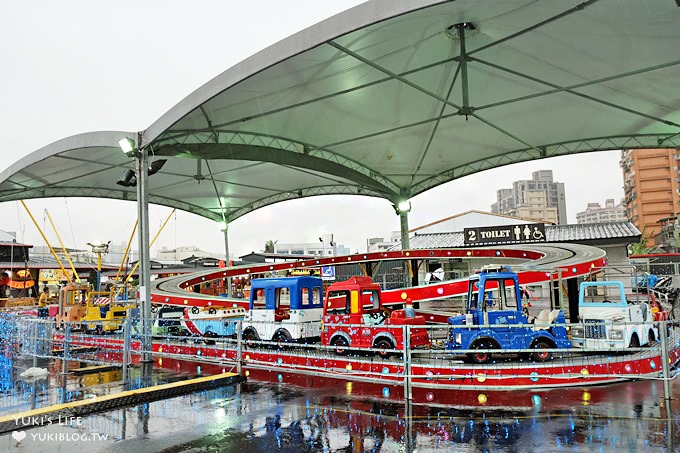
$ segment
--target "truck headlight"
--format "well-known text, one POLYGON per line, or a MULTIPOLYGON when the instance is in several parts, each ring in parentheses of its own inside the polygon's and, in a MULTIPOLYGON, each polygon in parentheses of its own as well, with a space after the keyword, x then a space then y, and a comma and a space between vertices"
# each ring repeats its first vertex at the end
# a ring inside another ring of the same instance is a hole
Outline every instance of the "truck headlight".
POLYGON ((583 337, 583 328, 580 326, 573 326, 572 325, 571 330, 572 337, 576 337, 578 338, 583 337))
POLYGON ((623 338, 623 330, 611 329, 609 333, 610 333, 610 339, 613 340, 622 340, 623 338))

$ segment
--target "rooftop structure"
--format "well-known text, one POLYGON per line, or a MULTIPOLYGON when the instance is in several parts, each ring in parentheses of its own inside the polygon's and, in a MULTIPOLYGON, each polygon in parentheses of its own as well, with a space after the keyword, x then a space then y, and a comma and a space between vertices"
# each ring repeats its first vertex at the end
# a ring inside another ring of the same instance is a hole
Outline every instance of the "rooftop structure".
POLYGON ((592 223, 620 222, 627 221, 626 210, 622 200, 619 204, 615 204, 615 199, 606 199, 604 208, 598 202, 588 203, 586 210, 576 214, 577 224, 592 223))

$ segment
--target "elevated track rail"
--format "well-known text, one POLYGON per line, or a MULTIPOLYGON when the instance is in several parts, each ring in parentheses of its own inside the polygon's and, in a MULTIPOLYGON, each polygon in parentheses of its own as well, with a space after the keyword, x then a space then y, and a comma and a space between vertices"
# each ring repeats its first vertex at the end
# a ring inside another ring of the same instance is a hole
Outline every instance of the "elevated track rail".
MULTIPOLYGON (((187 306, 248 306, 248 300, 195 293, 190 291, 193 286, 216 280, 254 274, 260 274, 356 263, 363 264, 385 261, 403 260, 472 259, 488 262, 501 261, 510 262, 517 273, 521 284, 531 284, 564 278, 569 278, 588 275, 607 264, 605 252, 598 248, 580 244, 531 244, 520 246, 512 245, 495 247, 471 248, 403 250, 366 253, 303 260, 288 262, 254 264, 217 269, 213 268, 187 274, 152 281, 151 302, 155 304, 187 306)), ((463 278, 424 285, 382 291, 382 300, 386 305, 402 303, 407 299, 416 302, 463 295, 467 292, 467 278, 463 278)))

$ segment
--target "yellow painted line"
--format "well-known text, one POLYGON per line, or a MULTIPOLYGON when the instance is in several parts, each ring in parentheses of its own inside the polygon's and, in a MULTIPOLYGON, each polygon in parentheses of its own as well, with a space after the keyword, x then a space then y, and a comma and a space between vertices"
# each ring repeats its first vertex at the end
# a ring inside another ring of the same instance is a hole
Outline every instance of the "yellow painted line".
POLYGON ((132 390, 123 391, 113 394, 99 396, 71 402, 44 407, 7 416, 0 417, 0 424, 3 423, 14 421, 18 418, 29 417, 34 417, 75 407, 80 407, 135 395, 141 395, 148 393, 186 386, 221 379, 238 376, 236 373, 224 373, 216 375, 208 376, 186 380, 163 384, 155 386, 132 390))

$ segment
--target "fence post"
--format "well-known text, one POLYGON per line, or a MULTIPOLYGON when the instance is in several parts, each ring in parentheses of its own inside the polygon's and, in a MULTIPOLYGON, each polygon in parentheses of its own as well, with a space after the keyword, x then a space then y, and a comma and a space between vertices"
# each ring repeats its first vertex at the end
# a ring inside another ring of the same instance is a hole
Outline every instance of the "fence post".
POLYGON ((237 330, 236 334, 237 342, 236 360, 237 364, 237 374, 242 376, 242 321, 238 319, 236 326, 237 330))
POLYGON ((670 373, 668 359, 668 325, 669 321, 661 321, 659 324, 660 348, 660 353, 662 369, 662 373, 664 386, 664 400, 670 400, 671 398, 670 373))
POLYGON ((65 322, 64 333, 63 351, 62 358, 63 356, 62 370, 62 374, 65 376, 68 372, 68 358, 70 355, 69 351, 70 347, 71 322, 65 322))
POLYGON ((122 378, 123 382, 126 382, 128 378, 128 371, 129 359, 131 343, 131 339, 130 318, 127 316, 123 324, 123 336, 124 341, 123 346, 122 369, 122 378))
POLYGON ((413 416, 413 412, 412 403, 411 399, 405 399, 405 412, 404 416, 405 428, 405 437, 406 451, 411 452, 418 451, 413 448, 414 443, 413 426, 414 421, 413 416))
POLYGON ((410 359, 411 359, 410 354, 411 350, 410 345, 410 325, 403 325, 403 358, 404 380, 404 396, 406 400, 411 400, 412 398, 411 380, 410 359))
POLYGON ((33 365, 34 368, 37 367, 38 355, 39 348, 38 331, 38 324, 41 320, 37 319, 33 321, 33 327, 32 331, 33 331, 34 344, 33 365))

